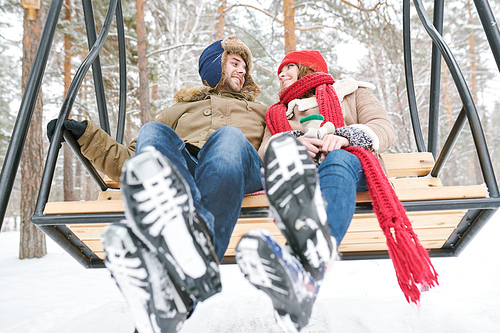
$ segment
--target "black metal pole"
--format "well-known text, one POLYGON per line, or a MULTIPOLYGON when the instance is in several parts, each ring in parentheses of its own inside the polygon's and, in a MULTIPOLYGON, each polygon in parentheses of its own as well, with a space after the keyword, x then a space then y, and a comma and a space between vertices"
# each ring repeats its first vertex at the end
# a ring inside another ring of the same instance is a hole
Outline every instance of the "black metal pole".
MULTIPOLYGON (((94 81, 95 90, 100 124, 101 128, 109 134, 111 133, 110 128, 105 94, 100 61, 99 55, 92 64, 92 70, 94 81)), ((87 33, 87 37, 89 46, 89 50, 92 48, 96 41, 96 35, 95 22, 91 0, 82 0, 82 2, 87 33)))
POLYGON ((121 1, 119 1, 116 11, 116 17, 118 38, 119 54, 119 69, 120 85, 119 108, 117 128, 116 139, 118 143, 123 143, 124 132, 125 128, 126 114, 126 102, 127 88, 126 65, 126 55, 125 38, 123 16, 121 1))
POLYGON ((418 114, 418 110, 415 98, 415 92, 413 78, 411 54, 411 42, 410 19, 410 0, 403 0, 403 36, 404 56, 405 74, 407 90, 407 94, 409 109, 417 149, 420 153, 426 151, 419 119, 418 114))
POLYGON ((458 138, 464 127, 467 119, 466 116, 466 112, 464 108, 462 108, 447 139, 435 164, 430 174, 433 177, 439 177, 441 171, 458 139, 458 138))
POLYGON ((458 242, 453 248, 453 252, 455 256, 459 256, 462 252, 489 220, 496 212, 499 209, 489 209, 485 210, 482 210, 479 217, 475 219, 475 223, 471 227, 467 229, 458 242))
MULTIPOLYGON (((435 160, 437 155, 438 132, 439 124, 439 112, 440 90, 441 66, 441 55, 435 44, 432 44, 432 51, 431 73, 430 90, 429 120, 428 131, 428 151, 432 153, 435 160)), ((443 22, 444 0, 435 0, 434 7, 433 24, 439 34, 442 34, 443 28, 443 22)))
POLYGON ((423 5, 421 0, 414 0, 416 10, 425 29, 442 54, 446 62, 454 81, 464 106, 471 129, 474 142, 485 182, 488 187, 491 197, 496 198, 500 197, 492 164, 482 126, 474 103, 472 97, 462 73, 450 49, 441 36, 432 25, 423 5))
POLYGON ((8 203, 19 164, 28 131, 45 70, 60 12, 63 4, 63 0, 53 0, 49 8, 47 18, 37 51, 24 93, 19 111, 5 158, 0 177, 0 231, 4 219, 8 203))
POLYGON ((499 28, 491 9, 487 0, 474 0, 475 5, 476 7, 489 43, 497 65, 500 71, 500 35, 499 28))
POLYGON ((103 45, 109 31, 116 8, 117 0, 111 0, 109 4, 107 13, 100 33, 94 45, 87 56, 82 63, 75 74, 62 105, 54 131, 52 143, 49 147, 48 153, 43 174, 37 202, 35 209, 35 214, 42 214, 44 208, 48 198, 53 177, 59 149, 62 138, 62 131, 63 123, 68 117, 82 82, 88 70, 99 53, 103 45))

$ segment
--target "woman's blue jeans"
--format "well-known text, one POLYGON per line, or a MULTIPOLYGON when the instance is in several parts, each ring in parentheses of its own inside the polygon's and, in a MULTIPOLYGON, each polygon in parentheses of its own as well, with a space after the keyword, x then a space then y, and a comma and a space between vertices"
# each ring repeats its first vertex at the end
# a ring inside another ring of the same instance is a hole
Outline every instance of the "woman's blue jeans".
POLYGON ((355 211, 356 201, 356 192, 367 191, 366 179, 359 159, 354 155, 344 150, 340 149, 329 153, 318 168, 319 180, 322 194, 325 201, 329 228, 332 235, 337 241, 337 247, 345 235, 350 224, 355 211))
POLYGON ((145 124, 140 130, 135 153, 140 153, 145 146, 153 146, 171 161, 189 185, 195 207, 206 223, 213 236, 215 251, 220 262, 226 250, 233 230, 239 216, 243 198, 245 194, 254 192, 262 189, 261 171, 262 162, 256 150, 249 142, 239 129, 229 126, 223 127, 212 133, 198 154, 197 158, 191 155, 186 148, 186 144, 182 141, 172 128, 156 121, 145 124))

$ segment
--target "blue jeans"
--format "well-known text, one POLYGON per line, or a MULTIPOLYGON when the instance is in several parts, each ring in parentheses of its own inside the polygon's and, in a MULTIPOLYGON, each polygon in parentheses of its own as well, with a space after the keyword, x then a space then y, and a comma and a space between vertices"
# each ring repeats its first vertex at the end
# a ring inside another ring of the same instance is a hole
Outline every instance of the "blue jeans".
POLYGON ((325 201, 329 228, 332 235, 337 241, 337 247, 345 235, 350 224, 355 211, 356 201, 356 192, 367 191, 366 179, 359 159, 354 155, 344 150, 340 149, 330 152, 318 168, 319 180, 322 194, 325 201))
POLYGON ((190 154, 186 148, 186 144, 182 141, 172 128, 159 122, 153 121, 143 126, 140 130, 135 153, 140 153, 145 146, 153 146, 165 156, 175 166, 186 181, 190 188, 195 207, 206 223, 213 236, 215 251, 220 261, 225 253, 233 230, 239 216, 243 198, 245 194, 254 192, 262 189, 261 171, 262 162, 256 150, 238 128, 227 126, 216 130, 208 139, 196 157, 190 154))

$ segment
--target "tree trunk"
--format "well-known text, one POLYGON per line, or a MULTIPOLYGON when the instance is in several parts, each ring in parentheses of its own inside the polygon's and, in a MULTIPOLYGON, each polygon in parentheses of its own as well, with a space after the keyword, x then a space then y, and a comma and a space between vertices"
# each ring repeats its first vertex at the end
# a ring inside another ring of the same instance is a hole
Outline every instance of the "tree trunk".
MULTIPOLYGON (((42 92, 40 91, 36 103, 26 141, 21 162, 21 175, 22 179, 21 194, 21 231, 19 255, 19 259, 34 258, 42 258, 46 253, 46 248, 45 235, 30 221, 34 211, 42 175, 43 165, 43 154, 42 113, 42 92)), ((22 65, 22 86, 24 91, 26 87, 29 75, 39 42, 42 29, 41 16, 42 9, 37 11, 36 20, 32 21, 28 20, 28 13, 25 9, 24 18, 23 54, 22 65)))
POLYGON ((150 111, 149 87, 148 78, 148 71, 147 67, 148 61, 146 54, 147 49, 146 34, 146 28, 144 18, 144 0, 136 0, 136 28, 137 34, 138 56, 138 64, 140 84, 139 91, 139 97, 141 112, 141 126, 147 123, 151 120, 150 111))
POLYGON ((296 37, 295 32, 296 28, 295 21, 295 17, 294 0, 283 0, 284 16, 284 28, 285 50, 286 55, 291 52, 296 51, 296 37))
MULTIPOLYGON (((470 68, 471 76, 471 83, 470 87, 473 100, 477 107, 478 100, 477 97, 477 93, 478 89, 477 84, 477 75, 476 58, 475 43, 475 39, 474 30, 469 37, 470 68)), ((473 164, 473 169, 475 172, 476 183, 479 184, 483 182, 483 178, 481 169, 477 159, 471 159, 473 164)), ((474 22, 472 11, 472 6, 471 1, 468 1, 468 12, 469 16, 468 23, 469 26, 473 26, 474 22)))
POLYGON ((215 40, 220 40, 224 38, 225 17, 225 11, 227 4, 227 0, 221 0, 217 1, 219 2, 217 13, 217 20, 215 28, 215 40))
MULTIPOLYGON (((74 186, 73 155, 72 151, 68 145, 64 144, 63 153, 64 159, 63 170, 64 184, 63 182, 64 197, 64 201, 75 201, 74 186)), ((71 83, 71 41, 69 35, 65 33, 64 40, 64 49, 65 53, 64 60, 64 95, 66 95, 71 83)), ((65 20, 67 20, 69 25, 71 21, 71 0, 65 0, 65 20)), ((71 113, 68 117, 71 118, 71 113)))
POLYGON ((453 110, 451 101, 450 90, 450 85, 449 81, 448 70, 444 59, 442 56, 441 64, 443 71, 442 78, 442 82, 444 98, 445 107, 447 123, 448 125, 448 133, 450 132, 452 128, 454 123, 453 114, 453 110))
MULTIPOLYGON (((471 91, 474 102, 477 103, 477 72, 476 63, 475 40, 475 36, 473 31, 469 37, 470 55, 470 60, 471 82, 471 91)), ((468 25, 472 27, 474 23, 473 19, 471 2, 469 0, 468 5, 468 10, 469 14, 468 25)))

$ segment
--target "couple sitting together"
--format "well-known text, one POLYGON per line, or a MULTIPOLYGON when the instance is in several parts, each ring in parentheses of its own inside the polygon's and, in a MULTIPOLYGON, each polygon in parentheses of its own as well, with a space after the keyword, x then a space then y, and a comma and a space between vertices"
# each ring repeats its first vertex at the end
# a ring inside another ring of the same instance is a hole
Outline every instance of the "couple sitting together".
POLYGON ((240 212, 244 195, 265 189, 277 225, 287 240, 287 246, 280 246, 266 230, 254 230, 242 237, 236 249, 236 262, 247 279, 271 298, 277 323, 285 332, 298 332, 307 324, 328 263, 336 257, 337 249, 349 226, 355 210, 356 192, 370 189, 371 194, 381 190, 376 185, 381 169, 375 153, 387 150, 394 140, 394 130, 387 113, 369 89, 374 88, 371 84, 350 79, 335 82, 328 72, 327 64, 319 52, 307 50, 286 54, 277 71, 280 86, 279 101, 268 108, 255 100, 261 91, 251 76, 252 56, 248 47, 234 36, 208 45, 199 58, 199 73, 204 86, 183 88, 175 96, 175 104, 163 111, 157 118, 140 129, 138 138, 128 146, 119 144, 91 121, 65 120, 64 125, 76 138, 84 155, 102 172, 121 183, 126 219, 105 228, 102 237, 106 255, 105 263, 130 306, 137 332, 178 332, 197 304, 221 291, 219 267, 240 212))

